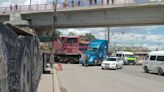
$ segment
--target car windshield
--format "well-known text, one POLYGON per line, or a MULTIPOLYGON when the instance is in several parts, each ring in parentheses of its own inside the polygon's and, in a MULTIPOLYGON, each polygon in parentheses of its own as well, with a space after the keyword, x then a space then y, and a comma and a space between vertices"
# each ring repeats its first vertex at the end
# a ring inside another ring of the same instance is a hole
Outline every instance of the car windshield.
POLYGON ((88 51, 93 52, 97 52, 98 50, 98 48, 88 48, 88 51))
POLYGON ((106 61, 116 61, 118 59, 114 58, 106 58, 106 61))
POLYGON ((125 57, 130 58, 134 58, 134 55, 125 54, 125 57))

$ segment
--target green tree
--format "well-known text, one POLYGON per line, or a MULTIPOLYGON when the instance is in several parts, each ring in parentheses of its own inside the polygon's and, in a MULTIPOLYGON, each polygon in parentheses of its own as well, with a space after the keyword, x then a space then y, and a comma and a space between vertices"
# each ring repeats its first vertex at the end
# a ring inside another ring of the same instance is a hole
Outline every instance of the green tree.
POLYGON ((69 32, 68 36, 76 36, 77 34, 73 32, 69 32))
POLYGON ((84 36, 84 38, 88 41, 90 41, 96 39, 94 35, 90 33, 86 33, 84 36))
POLYGON ((61 32, 57 30, 53 30, 52 32, 52 36, 55 37, 59 37, 61 34, 61 32))

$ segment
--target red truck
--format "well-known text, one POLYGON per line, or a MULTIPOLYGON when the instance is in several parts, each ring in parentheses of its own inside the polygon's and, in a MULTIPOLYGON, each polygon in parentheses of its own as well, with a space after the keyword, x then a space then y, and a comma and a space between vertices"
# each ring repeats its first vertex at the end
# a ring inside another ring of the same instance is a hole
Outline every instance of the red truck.
POLYGON ((56 62, 65 63, 79 63, 79 59, 81 55, 82 51, 80 51, 80 36, 60 36, 60 37, 54 40, 53 43, 53 47, 55 59, 56 62))

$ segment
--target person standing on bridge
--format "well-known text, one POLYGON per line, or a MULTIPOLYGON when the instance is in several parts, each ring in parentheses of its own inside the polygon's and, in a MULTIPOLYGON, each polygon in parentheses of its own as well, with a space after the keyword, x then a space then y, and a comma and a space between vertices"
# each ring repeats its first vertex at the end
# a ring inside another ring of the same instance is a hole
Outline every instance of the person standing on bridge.
POLYGON ((114 4, 114 0, 112 0, 112 4, 114 4))
POLYGON ((64 0, 64 8, 67 7, 67 0, 64 0))
POLYGON ((106 2, 109 6, 109 0, 108 0, 106 2))
POLYGON ((93 0, 95 1, 95 5, 97 5, 97 0, 93 0))
POLYGON ((72 7, 74 7, 74 0, 72 0, 71 3, 72 3, 72 7))
POLYGON ((81 1, 79 0, 78 2, 78 6, 80 6, 81 5, 81 1))
POLYGON ((16 3, 15 8, 16 12, 18 9, 18 5, 16 3))
POLYGON ((12 11, 12 5, 10 5, 10 11, 12 11))
POLYGON ((103 5, 104 1, 105 0, 101 0, 101 5, 103 5))
POLYGON ((89 0, 90 6, 92 5, 92 0, 89 0))

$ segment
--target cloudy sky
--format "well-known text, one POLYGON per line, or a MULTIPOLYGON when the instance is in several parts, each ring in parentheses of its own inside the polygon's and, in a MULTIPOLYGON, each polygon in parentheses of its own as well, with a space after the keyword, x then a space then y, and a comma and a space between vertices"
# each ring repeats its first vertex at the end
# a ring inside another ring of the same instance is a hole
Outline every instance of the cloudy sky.
MULTIPOLYGON (((116 45, 123 46, 133 46, 131 45, 138 46, 145 46, 153 50, 157 47, 157 43, 158 45, 159 43, 160 49, 164 49, 164 26, 158 25, 160 26, 146 26, 128 27, 116 27, 110 28, 111 34, 111 44, 117 43, 116 44, 116 45)), ((78 35, 88 33, 92 33, 96 38, 101 39, 107 39, 107 28, 89 28, 77 29, 71 28, 73 29, 60 29, 60 30, 62 33, 62 35, 68 35, 69 32, 74 32, 78 35)), ((28 5, 30 1, 30 0, 4 0, 0 0, 0 6, 9 6, 11 4, 28 5)), ((31 0, 33 5, 34 4, 39 4, 50 3, 54 0, 31 0)), ((131 0, 131 2, 143 2, 146 0, 131 0)), ((117 3, 119 3, 123 2, 123 0, 116 0, 117 3)), ((58 1, 62 1, 64 0, 60 0, 58 1)))

